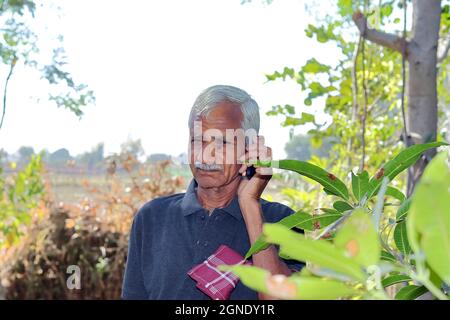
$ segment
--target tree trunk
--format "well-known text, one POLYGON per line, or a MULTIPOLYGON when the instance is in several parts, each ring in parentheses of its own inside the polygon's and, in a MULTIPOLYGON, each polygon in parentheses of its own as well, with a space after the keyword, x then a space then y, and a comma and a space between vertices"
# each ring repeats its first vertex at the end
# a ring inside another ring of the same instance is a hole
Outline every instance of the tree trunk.
MULTIPOLYGON (((409 73, 407 85, 408 90, 407 117, 407 130, 413 143, 421 143, 435 141, 437 134, 437 123, 438 119, 437 112, 437 50, 438 44, 441 9, 441 0, 413 0, 413 24, 412 37, 408 45, 407 53, 407 57, 409 68, 409 73)), ((435 150, 429 150, 411 169, 411 173, 408 182, 408 196, 412 193, 415 184, 422 174, 425 167, 431 157, 435 155, 435 150)))
MULTIPOLYGON (((435 141, 437 136, 437 124, 438 120, 437 103, 437 65, 438 59, 437 55, 441 13, 441 0, 413 0, 413 11, 412 38, 408 41, 396 35, 383 32, 368 27, 366 18, 360 11, 354 12, 353 19, 359 30, 362 37, 379 45, 390 48, 404 55, 408 62, 409 72, 407 78, 407 128, 408 136, 405 141, 407 145, 435 141)), ((409 171, 407 194, 411 196, 415 184, 421 176, 426 165, 436 152, 435 150, 429 150, 409 171)), ((449 52, 448 48, 444 52, 444 57, 449 52)), ((450 47, 450 41, 446 45, 450 47)))

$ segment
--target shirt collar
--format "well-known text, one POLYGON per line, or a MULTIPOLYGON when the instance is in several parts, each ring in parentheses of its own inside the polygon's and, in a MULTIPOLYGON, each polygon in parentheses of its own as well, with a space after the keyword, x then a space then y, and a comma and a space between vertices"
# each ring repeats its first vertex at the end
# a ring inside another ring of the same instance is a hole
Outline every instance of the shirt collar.
MULTIPOLYGON (((204 209, 199 202, 196 194, 196 190, 195 190, 198 185, 197 181, 193 178, 190 183, 182 200, 181 204, 183 215, 186 216, 200 210, 204 210, 204 209)), ((237 219, 241 220, 243 219, 238 200, 237 193, 233 198, 231 202, 225 207, 219 209, 228 213, 237 219)))

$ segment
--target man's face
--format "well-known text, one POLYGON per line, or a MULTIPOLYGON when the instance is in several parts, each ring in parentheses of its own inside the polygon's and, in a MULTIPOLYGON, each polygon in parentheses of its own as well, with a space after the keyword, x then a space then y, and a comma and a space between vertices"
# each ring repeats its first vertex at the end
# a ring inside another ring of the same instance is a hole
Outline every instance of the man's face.
POLYGON ((243 134, 241 136, 229 134, 237 131, 243 133, 241 125, 243 118, 242 112, 239 105, 228 102, 223 102, 216 105, 209 113, 207 117, 198 117, 191 129, 189 143, 190 167, 194 177, 200 186, 204 188, 211 188, 220 187, 226 185, 235 179, 239 174, 239 170, 242 165, 238 160, 245 152, 245 146, 243 142, 243 134))

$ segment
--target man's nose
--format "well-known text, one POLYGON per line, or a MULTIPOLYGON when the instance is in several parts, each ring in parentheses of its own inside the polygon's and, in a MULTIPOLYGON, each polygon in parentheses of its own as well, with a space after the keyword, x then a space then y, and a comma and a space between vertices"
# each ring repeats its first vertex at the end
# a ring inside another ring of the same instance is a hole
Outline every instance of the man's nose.
POLYGON ((201 160, 199 160, 206 164, 210 165, 211 164, 215 164, 216 160, 215 155, 215 149, 210 150, 210 152, 205 152, 205 149, 203 149, 202 152, 203 157, 203 161, 201 160))

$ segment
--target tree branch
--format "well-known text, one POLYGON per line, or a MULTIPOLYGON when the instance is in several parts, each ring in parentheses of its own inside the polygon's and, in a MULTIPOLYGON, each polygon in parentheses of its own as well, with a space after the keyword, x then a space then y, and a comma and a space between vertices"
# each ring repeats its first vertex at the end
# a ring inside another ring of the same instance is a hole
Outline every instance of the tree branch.
MULTIPOLYGON (((361 35, 359 37, 358 44, 355 51, 352 61, 352 92, 353 90, 352 99, 352 106, 351 125, 355 124, 358 112, 358 93, 357 70, 357 63, 360 52, 361 45, 363 40, 361 35)), ((353 137, 350 137, 347 144, 347 152, 349 153, 348 158, 348 164, 349 170, 351 170, 352 162, 352 155, 351 151, 353 146, 353 137)))
POLYGON ((3 110, 0 122, 0 130, 2 127, 6 110, 6 105, 7 89, 10 78, 13 72, 13 70, 17 60, 14 58, 11 63, 10 70, 7 76, 4 87, 3 100, 3 110))
POLYGON ((361 36, 370 41, 380 45, 394 50, 400 53, 407 51, 403 48, 407 47, 408 42, 401 37, 396 35, 379 31, 368 26, 367 19, 362 12, 358 10, 353 15, 353 20, 360 32, 361 36))

